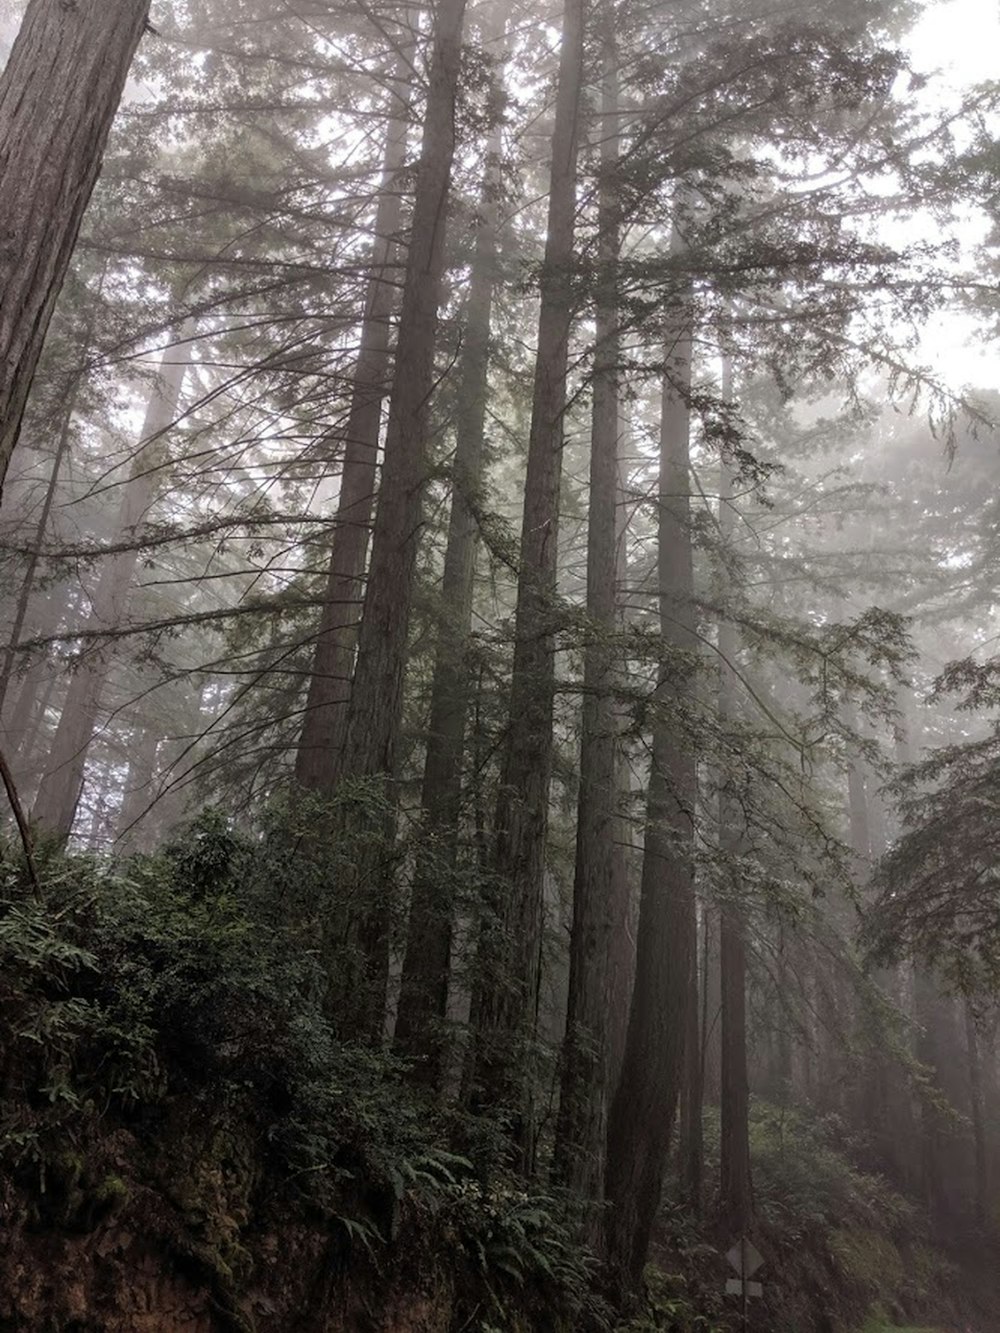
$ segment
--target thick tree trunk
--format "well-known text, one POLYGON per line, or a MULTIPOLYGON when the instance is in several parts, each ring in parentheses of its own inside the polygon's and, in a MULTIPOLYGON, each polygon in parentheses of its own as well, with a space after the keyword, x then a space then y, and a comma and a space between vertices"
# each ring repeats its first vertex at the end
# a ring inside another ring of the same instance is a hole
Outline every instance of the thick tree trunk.
MULTIPOLYGON (((605 1191, 608 1204, 605 1245, 612 1280, 623 1289, 635 1289, 640 1283, 658 1205, 683 1072, 693 960, 690 924, 694 908, 692 852, 697 779, 691 740, 674 719, 694 693, 693 673, 698 654, 693 601, 693 569, 690 519, 689 436, 692 333, 690 311, 680 303, 666 339, 659 491, 658 559, 661 635, 669 656, 661 668, 654 703, 667 706, 654 712, 652 762, 648 789, 635 981, 623 1068, 610 1110, 605 1191)), ((672 248, 676 255, 684 248, 675 231, 672 248)))
POLYGON ((611 22, 605 17, 604 74, 599 131, 601 135, 601 173, 598 226, 600 262, 593 385, 587 563, 588 640, 585 651, 582 732, 566 1035, 563 1052, 554 1166, 556 1179, 579 1197, 599 1201, 603 1192, 604 1151, 614 1043, 616 966, 627 929, 628 898, 621 799, 621 717, 615 694, 618 653, 614 644, 618 623, 616 590, 619 550, 617 531, 620 415, 617 274, 619 249, 617 52, 611 22))
POLYGON ((0 373, 0 488, 18 437, 26 402, 49 324, 99 171, 110 128, 121 98, 127 74, 147 22, 150 0, 30 0, 8 63, 0 79, 0 373))
MULTIPOLYGON (((33 817, 37 824, 60 844, 69 838, 81 792, 89 746, 92 740, 110 661, 101 647, 88 640, 82 659, 73 673, 34 806, 33 817)), ((162 474, 155 464, 164 447, 163 436, 175 422, 184 380, 191 360, 191 321, 184 324, 178 344, 165 352, 148 403, 141 437, 142 443, 133 460, 130 478, 125 486, 113 542, 127 541, 138 529, 155 498, 162 474)), ((88 631, 118 629, 127 615, 128 598, 140 554, 135 549, 114 553, 104 563, 91 599, 91 611, 85 627, 88 631)))
POLYGON ((489 138, 468 301, 465 312, 465 333, 456 409, 456 442, 452 481, 452 501, 442 583, 422 793, 422 834, 414 878, 395 1036, 398 1052, 413 1061, 416 1078, 430 1088, 440 1089, 447 1050, 445 1027, 455 914, 453 889, 458 859, 463 759, 470 694, 466 654, 471 630, 478 527, 475 513, 482 484, 492 305, 497 276, 502 94, 499 70, 494 70, 493 113, 494 125, 489 138))
POLYGON ((375 493, 376 468, 383 403, 390 390, 391 319, 399 286, 402 183, 413 94, 413 61, 416 40, 410 40, 399 50, 394 77, 395 84, 386 133, 381 184, 375 219, 375 236, 343 448, 343 461, 327 578, 326 595, 316 642, 302 730, 296 755, 296 778, 305 788, 330 792, 335 784, 345 737, 375 493))
POLYGON ((486 923, 481 955, 489 964, 479 976, 472 1095, 474 1104, 508 1120, 524 1170, 531 1172, 535 1134, 531 1094, 525 1068, 535 1028, 543 930, 544 864, 552 754, 554 694, 554 597, 556 582, 559 503, 569 341, 574 309, 572 268, 585 16, 585 0, 566 0, 552 148, 547 237, 543 267, 515 621, 515 642, 509 718, 496 817, 495 882, 503 885, 503 899, 492 904, 492 922, 486 923))
MULTIPOLYGON (((410 612, 427 474, 435 348, 445 254, 445 233, 455 140, 454 121, 466 0, 441 0, 435 12, 434 43, 397 348, 383 466, 346 737, 336 777, 393 781, 395 774, 410 612)), ((344 1036, 381 1037, 386 1002, 392 895, 383 864, 358 865, 361 904, 349 931, 357 948, 358 972, 347 994, 338 986, 339 1025, 344 1036)), ((392 837, 382 817, 374 817, 382 836, 392 837)))

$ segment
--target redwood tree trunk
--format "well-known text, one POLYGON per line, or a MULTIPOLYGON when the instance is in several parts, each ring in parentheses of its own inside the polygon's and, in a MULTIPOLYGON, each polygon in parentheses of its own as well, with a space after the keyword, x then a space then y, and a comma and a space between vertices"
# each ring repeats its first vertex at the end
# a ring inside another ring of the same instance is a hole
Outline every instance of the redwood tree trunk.
POLYGON ((107 139, 136 49, 147 23, 150 0, 30 0, 0 84, 0 452, 0 488, 5 477, 48 326, 100 168, 107 139))
MULTIPOLYGON (((108 656, 97 643, 87 641, 83 656, 72 677, 33 810, 33 819, 58 842, 63 843, 69 838, 82 787, 88 751, 93 735, 109 667, 108 656)), ((155 497, 162 476, 154 463, 163 446, 163 436, 176 419, 183 383, 191 358, 191 322, 184 324, 178 344, 166 351, 147 405, 142 434, 143 445, 136 454, 124 491, 113 541, 126 542, 140 525, 155 497)), ((85 626, 88 631, 113 630, 121 625, 127 613, 128 598, 139 555, 137 550, 123 550, 106 558, 92 596, 91 611, 85 626)))
POLYGON ((403 192, 400 177, 404 169, 413 90, 414 40, 399 50, 395 71, 395 87, 386 134, 381 185, 375 217, 375 236, 345 435, 343 461, 327 578, 326 593, 314 654, 304 719, 296 756, 296 778, 309 790, 331 791, 335 783, 345 736, 375 492, 376 467, 383 402, 389 391, 391 319, 397 291, 403 192))
POLYGON ((455 908, 452 888, 457 867, 462 787, 462 767, 470 694, 466 655, 471 628, 478 528, 475 511, 482 482, 492 306, 497 273, 502 104, 499 71, 494 71, 493 125, 488 144, 468 302, 465 310, 464 343, 456 409, 456 446, 453 466, 452 501, 442 583, 422 793, 422 833, 415 871, 395 1036, 399 1053, 413 1060, 417 1079, 432 1088, 440 1088, 447 1047, 444 1039, 455 908))
MULTIPOLYGON (((455 140, 454 116, 461 61, 461 42, 466 0, 441 0, 435 12, 434 45, 397 346, 383 466, 346 737, 335 777, 392 779, 395 774, 410 612, 427 474, 436 337, 445 257, 445 232, 455 140)), ((348 993, 337 984, 340 1028, 345 1036, 379 1037, 383 1027, 388 975, 388 951, 392 896, 383 865, 358 865, 360 909, 351 929, 360 967, 348 993)))
POLYGON ((628 909, 619 785, 621 761, 620 718, 615 696, 617 608, 616 587, 619 548, 617 527, 620 417, 617 270, 620 245, 618 215, 617 54, 610 14, 605 19, 603 92, 600 118, 601 170, 598 225, 600 274, 596 318, 588 521, 587 582, 588 642, 585 649, 583 710, 568 1000, 554 1163, 556 1178, 583 1199, 601 1199, 612 1043, 614 974, 628 909))
POLYGON ((572 272, 585 11, 584 0, 566 0, 553 137, 547 235, 541 282, 541 297, 521 541, 510 708, 496 819, 495 881, 503 886, 503 900, 492 904, 492 919, 482 939, 481 957, 490 963, 480 978, 475 1007, 478 1024, 471 1081, 473 1103, 507 1118, 524 1168, 530 1171, 534 1142, 533 1114, 525 1061, 535 1028, 543 923, 543 877, 552 753, 554 697, 554 596, 556 585, 558 520, 569 339, 574 311, 572 272))
MULTIPOLYGON (((691 920, 694 909, 693 838, 697 779, 693 748, 676 719, 694 693, 693 673, 698 654, 693 601, 693 568, 690 524, 689 407, 692 332, 690 311, 681 298, 666 339, 659 492, 658 565, 661 635, 668 657, 661 668, 654 703, 666 707, 654 715, 652 761, 648 787, 635 981, 623 1068, 609 1116, 605 1194, 609 1205, 604 1242, 612 1280, 623 1289, 638 1288, 649 1247, 683 1075, 693 959, 691 920)), ((683 248, 675 231, 672 248, 677 255, 683 248)))

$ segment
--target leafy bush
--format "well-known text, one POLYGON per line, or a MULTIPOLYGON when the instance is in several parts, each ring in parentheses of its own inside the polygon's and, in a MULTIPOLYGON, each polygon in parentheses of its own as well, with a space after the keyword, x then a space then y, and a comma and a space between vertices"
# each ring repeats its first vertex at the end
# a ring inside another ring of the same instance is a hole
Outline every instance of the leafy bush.
POLYGON ((43 902, 26 898, 13 857, 0 860, 0 1162, 15 1170, 23 1192, 59 1199, 45 1220, 58 1226, 127 1204, 132 1171, 163 1195, 189 1231, 185 1252, 216 1275, 227 1301, 247 1269, 246 1228, 256 1207, 314 1219, 340 1236, 345 1249, 381 1266, 393 1241, 454 1273, 470 1318, 514 1328, 518 1311, 546 1310, 551 1328, 607 1328, 607 1312, 592 1293, 594 1261, 579 1245, 573 1211, 561 1197, 528 1195, 499 1169, 500 1145, 470 1133, 412 1089, 399 1062, 382 1050, 340 1043, 326 1012, 326 973, 337 957, 327 946, 331 891, 345 852, 328 848, 300 807, 273 810, 264 837, 248 839, 210 810, 158 853, 114 864, 82 856, 43 859, 43 902), (99 1161, 99 1144, 123 1129, 133 1146, 130 1165, 99 1161), (457 1138, 476 1152, 476 1165, 450 1147, 457 1138))

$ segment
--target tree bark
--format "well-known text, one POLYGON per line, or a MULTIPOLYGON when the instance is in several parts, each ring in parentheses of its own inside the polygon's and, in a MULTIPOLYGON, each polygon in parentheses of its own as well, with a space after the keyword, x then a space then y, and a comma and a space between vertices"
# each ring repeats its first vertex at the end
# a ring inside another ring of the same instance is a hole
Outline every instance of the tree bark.
MULTIPOLYGON (((692 317, 686 292, 680 296, 666 337, 659 490, 658 567, 661 636, 667 655, 656 686, 652 760, 647 798, 635 983, 623 1067, 609 1115, 605 1192, 608 1203, 604 1249, 613 1281, 622 1291, 638 1288, 648 1251, 682 1079, 693 959, 690 923, 694 910, 693 841, 697 776, 691 741, 680 725, 680 714, 694 695, 693 673, 698 654, 693 601, 693 567, 690 522, 689 436, 692 317)), ((675 227, 671 251, 680 256, 684 247, 675 227)))
POLYGON ((470 695, 466 655, 471 630, 478 527, 476 515, 483 471, 491 322, 498 257, 498 206, 500 185, 502 89, 499 70, 493 70, 492 116, 468 301, 465 312, 465 335, 456 405, 456 442, 452 480, 452 500, 441 590, 441 610, 437 630, 428 733, 421 794, 422 832, 414 878, 395 1035, 398 1052, 412 1061, 416 1079, 433 1090, 441 1087, 447 1050, 445 1027, 455 914, 453 887, 457 868, 462 789, 462 769, 470 695))
POLYGON ((50 321, 100 168, 106 143, 130 67, 148 20, 149 0, 30 0, 6 68, 0 76, 0 385, 0 489, 19 434, 27 399, 50 321))
POLYGON ((524 1172, 531 1174, 535 1136, 531 1080, 524 1075, 535 1029, 543 931, 544 863, 551 767, 554 699, 554 597, 556 586, 558 520, 569 339, 574 311, 572 274, 585 16, 584 0, 566 0, 552 146, 547 235, 543 266, 515 620, 515 641, 509 717, 496 815, 494 877, 503 887, 503 900, 490 904, 479 956, 489 963, 477 979, 475 1051, 471 1082, 473 1104, 506 1120, 524 1172))
POLYGON ((619 156, 617 54, 610 14, 604 20, 598 220, 599 272, 593 381, 587 563, 588 640, 585 648, 583 709, 568 999, 554 1162, 555 1178, 580 1198, 599 1201, 603 1192, 603 1171, 615 1019, 615 971, 627 927, 628 895, 620 805, 621 723, 616 697, 618 612, 616 590, 620 547, 617 532, 620 415, 617 273, 620 245, 616 173, 619 156))
MULTIPOLYGON (((82 787, 88 751, 93 735, 109 667, 107 654, 91 644, 74 670, 33 810, 34 821, 60 845, 69 838, 82 787)), ((187 320, 181 331, 178 343, 165 352, 147 404, 141 439, 124 491, 113 540, 124 541, 138 529, 155 497, 162 476, 156 464, 164 446, 163 436, 175 422, 183 384, 191 360, 193 324, 187 320)), ((104 563, 91 599, 91 611, 86 623, 88 631, 120 627, 127 613, 128 598, 140 554, 137 550, 124 550, 109 557, 104 563)))
MULTIPOLYGON (((445 256, 445 231, 455 141, 454 116, 461 61, 461 46, 466 0, 441 0, 435 12, 434 43, 397 348, 383 466, 346 737, 336 778, 392 780, 395 774, 410 612, 427 474, 436 339, 445 256)), ((383 864, 358 865, 362 902, 349 932, 356 943, 358 973, 348 993, 338 984, 339 1027, 344 1035, 376 1040, 382 1033, 387 992, 392 893, 383 864)), ((374 816, 377 837, 392 838, 382 816, 374 816)))
POLYGON ((296 755, 296 779, 309 790, 331 792, 335 784, 346 732, 353 669, 370 537, 383 402, 389 391, 391 361, 391 320, 397 292, 403 195, 400 177, 404 169, 413 93, 414 36, 399 52, 394 75, 395 88, 385 139, 382 175, 375 220, 375 235, 344 441, 344 454, 327 577, 326 595, 317 636, 302 729, 296 755))

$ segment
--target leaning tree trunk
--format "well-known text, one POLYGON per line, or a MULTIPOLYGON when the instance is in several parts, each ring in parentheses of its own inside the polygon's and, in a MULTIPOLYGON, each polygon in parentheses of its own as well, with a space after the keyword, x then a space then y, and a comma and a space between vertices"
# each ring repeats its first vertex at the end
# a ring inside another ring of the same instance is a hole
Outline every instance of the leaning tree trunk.
MULTIPOLYGON (((462 33, 466 0, 441 0, 435 12, 434 44, 396 353, 396 361, 369 570, 345 743, 334 775, 345 778, 391 780, 395 777, 397 740, 401 722, 408 632, 429 462, 430 407, 434 386, 434 360, 445 256, 445 233, 455 141, 455 105, 460 74, 462 33)), ((357 975, 337 980, 334 987, 340 1033, 348 1037, 377 1038, 382 1032, 386 1000, 392 896, 383 865, 375 864, 376 856, 357 867, 361 904, 349 940, 358 960, 357 975)), ((384 816, 376 814, 366 824, 381 826, 377 836, 385 836, 384 816)))
POLYGON ((68 451, 76 399, 75 392, 64 412, 57 445, 40 513, 20 589, 11 630, 0 667, 0 714, 5 709, 18 649, 35 585, 38 568, 63 463, 68 451))
MULTIPOLYGON (((39 593, 36 605, 32 607, 32 628, 30 642, 41 641, 42 646, 30 650, 30 665, 25 672, 18 688, 9 692, 2 730, 2 747, 7 757, 18 756, 17 769, 23 785, 26 766, 38 737, 39 723, 62 676, 52 643, 46 641, 57 632, 61 623, 74 613, 75 607, 65 579, 48 590, 45 598, 39 593)), ((22 644, 18 654, 29 652, 27 644, 22 644)), ((33 782, 37 787, 37 774, 33 782)))
POLYGON ((107 139, 136 49, 148 22, 149 0, 30 0, 9 60, 0 80, 0 413, 0 489, 18 436, 29 392, 50 321, 100 168, 107 139))
POLYGON ((502 90, 498 70, 494 70, 492 103, 493 125, 489 138, 468 301, 465 309, 464 342, 456 409, 456 443, 452 480, 452 502, 444 565, 422 790, 422 833, 414 876, 395 1036, 398 1052, 412 1061, 416 1079, 429 1088, 440 1089, 446 1054, 445 1028, 455 911, 453 887, 458 860, 463 758, 470 694, 466 652, 471 631, 478 528, 476 514, 483 471, 491 319, 498 258, 498 206, 500 182, 502 90))
MULTIPOLYGON (((695 963, 690 925, 694 907, 693 840, 697 777, 691 738, 683 728, 683 713, 694 703, 694 670, 698 655, 693 599, 693 567, 690 516, 689 440, 692 316, 686 295, 681 295, 666 339, 659 490, 658 567, 661 636, 665 651, 654 699, 653 748, 647 800, 635 981, 623 1067, 609 1115, 605 1194, 608 1205, 604 1246, 612 1280, 623 1292, 638 1288, 648 1252, 683 1075, 690 994, 690 972, 695 963)), ((672 249, 676 256, 684 250, 675 228, 672 249)))
MULTIPOLYGON (((89 643, 72 677, 33 810, 34 820, 59 844, 69 839, 83 783, 84 772, 109 667, 108 657, 99 644, 89 643)), ((175 421, 184 380, 191 358, 191 321, 183 327, 178 345, 165 353, 148 402, 141 439, 124 492, 115 532, 114 543, 128 543, 155 498, 161 474, 155 463, 163 448, 163 437, 175 421)), ((86 631, 115 631, 124 621, 129 593, 140 554, 135 548, 115 552, 105 561, 92 596, 91 611, 85 626, 86 631)))
POLYGON ((296 778, 306 789, 329 792, 334 788, 345 736, 375 492, 376 467, 383 403, 389 391, 391 318, 398 290, 403 189, 400 178, 405 166, 413 87, 415 36, 400 47, 395 64, 391 112, 388 120, 367 290, 343 444, 344 454, 323 606, 310 676, 305 715, 296 754, 296 778))
POLYGON ((475 1045, 470 1083, 473 1103, 508 1118, 523 1167, 530 1172, 534 1143, 533 1115, 524 1064, 535 1026, 542 941, 544 860, 553 741, 555 664, 554 627, 559 502, 569 340, 574 310, 572 270, 585 19, 585 0, 566 0, 553 137, 547 236, 541 281, 541 299, 520 555, 510 709, 496 819, 495 882, 503 885, 503 900, 492 904, 492 919, 481 938, 480 957, 489 963, 477 980, 475 1045))
POLYGON ((603 89, 600 121, 601 164, 598 216, 600 274, 596 315, 588 521, 587 574, 588 641, 585 649, 583 709, 566 1037, 563 1052, 554 1165, 555 1177, 579 1197, 596 1201, 601 1199, 613 1040, 615 972, 627 926, 628 899, 619 785, 621 770, 621 719, 615 695, 616 669, 619 449, 620 412, 617 271, 619 248, 617 54, 610 9, 605 20, 603 89))

